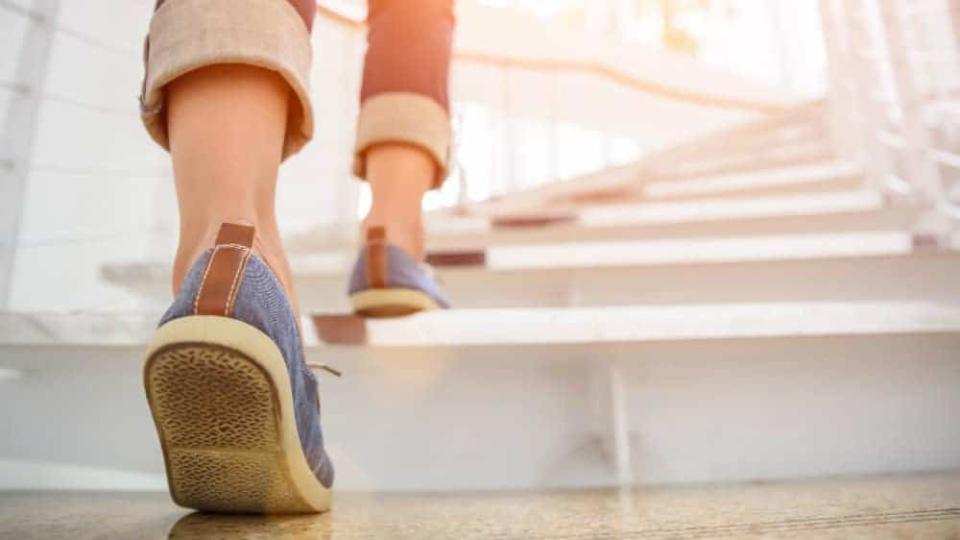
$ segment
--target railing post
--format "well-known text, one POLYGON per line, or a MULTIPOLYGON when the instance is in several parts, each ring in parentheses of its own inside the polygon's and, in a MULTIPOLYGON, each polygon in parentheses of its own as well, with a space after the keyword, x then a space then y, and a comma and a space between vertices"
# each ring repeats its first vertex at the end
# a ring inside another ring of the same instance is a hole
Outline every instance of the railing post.
POLYGON ((857 130, 850 127, 856 125, 850 115, 856 106, 851 87, 853 83, 852 78, 848 75, 852 69, 851 60, 844 47, 842 32, 834 0, 820 0, 819 6, 824 44, 826 54, 828 77, 828 100, 830 132, 832 146, 839 156, 846 159, 858 159, 857 145, 853 143, 858 139, 857 130))
MULTIPOLYGON (((361 57, 361 52, 365 38, 365 34, 356 32, 353 28, 345 27, 342 31, 342 39, 338 40, 342 65, 341 84, 336 87, 342 92, 339 98, 339 102, 351 105, 341 108, 343 115, 341 119, 342 125, 350 125, 355 123, 359 105, 356 96, 360 95, 361 73, 358 67, 358 61, 361 57)), ((356 182, 336 182, 334 196, 336 200, 336 225, 345 224, 355 225, 360 218, 358 214, 360 197, 360 184, 356 182)), ((348 140, 342 149, 341 156, 350 156, 343 162, 344 172, 349 175, 353 175, 353 140, 348 140)))
POLYGON ((512 192, 518 188, 517 181, 516 125, 513 108, 513 100, 511 68, 505 65, 502 69, 502 98, 503 106, 502 110, 504 126, 504 145, 506 169, 506 188, 504 192, 512 192))
POLYGON ((836 79, 847 102, 838 112, 850 111, 839 136, 858 140, 860 148, 857 155, 869 182, 877 189, 887 190, 890 185, 889 177, 892 171, 886 149, 880 141, 882 108, 871 93, 879 84, 870 80, 869 62, 862 52, 870 47, 863 43, 868 34, 866 30, 866 11, 856 12, 857 4, 864 4, 855 0, 840 2, 824 0, 822 5, 832 34, 836 39, 839 66, 836 79), (853 137, 847 130, 849 125, 855 125, 853 137), (848 80, 843 77, 843 73, 852 73, 848 80))
POLYGON ((560 176, 559 153, 558 115, 559 99, 559 82, 560 74, 558 69, 555 68, 550 71, 550 86, 549 115, 548 119, 549 127, 548 150, 549 169, 548 173, 549 181, 553 182, 559 180, 560 176))
MULTIPOLYGON (((794 67, 793 62, 784 38, 784 34, 785 28, 784 24, 787 20, 787 16, 784 12, 784 8, 782 0, 768 0, 765 3, 767 17, 774 35, 781 38, 775 39, 772 45, 775 50, 776 54, 779 72, 779 80, 782 85, 789 88, 793 88, 795 84, 792 71, 794 67)), ((792 2, 796 0, 789 0, 792 2)))
MULTIPOLYGON (((901 112, 904 144, 904 156, 909 180, 922 195, 925 205, 937 210, 947 203, 942 187, 939 168, 931 154, 930 138, 924 115, 924 101, 915 79, 914 67, 910 61, 910 45, 905 30, 906 15, 902 1, 895 0, 877 0, 880 8, 881 22, 889 53, 891 74, 896 96, 897 105, 901 112)), ((935 231, 941 233, 947 231, 935 231)))
POLYGON ((608 350, 611 358, 591 366, 592 376, 592 392, 597 415, 596 422, 601 428, 600 433, 601 446, 609 464, 618 487, 627 487, 636 483, 636 477, 632 455, 630 409, 630 391, 623 365, 622 352, 616 348, 608 350))
POLYGON ((16 91, 9 104, 0 141, 0 310, 8 308, 12 286, 14 262, 20 235, 22 210, 24 206, 30 159, 32 155, 37 132, 37 122, 41 106, 42 94, 47 74, 54 29, 60 6, 60 0, 35 0, 26 15, 29 19, 15 75, 16 91))

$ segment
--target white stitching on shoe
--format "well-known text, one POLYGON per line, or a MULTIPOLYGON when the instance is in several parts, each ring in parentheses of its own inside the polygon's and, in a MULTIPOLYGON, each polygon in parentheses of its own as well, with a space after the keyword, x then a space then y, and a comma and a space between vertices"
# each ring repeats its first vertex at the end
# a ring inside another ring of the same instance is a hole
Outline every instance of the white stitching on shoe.
POLYGON ((193 312, 196 316, 199 311, 199 301, 202 296, 207 278, 215 260, 216 255, 221 248, 225 248, 246 251, 246 255, 241 262, 240 268, 234 278, 234 280, 227 298, 224 315, 228 317, 229 309, 233 305, 232 297, 237 286, 238 276, 242 273, 240 269, 245 268, 248 259, 251 252, 247 247, 240 244, 233 243, 216 245, 209 259, 193 302, 193 312))
POLYGON ((193 303, 193 311, 194 315, 197 315, 199 311, 199 300, 202 296, 206 280, 214 261, 214 259, 219 249, 219 245, 214 249, 209 258, 196 294, 193 303))
POLYGON ((239 293, 239 285, 243 275, 249 258, 252 251, 244 246, 239 246, 235 244, 228 244, 225 246, 235 249, 239 247, 244 253, 239 265, 238 265, 236 273, 225 303, 224 316, 229 316, 236 299, 235 295, 239 293))
POLYGON ((224 244, 220 244, 216 247, 224 247, 234 249, 242 250, 246 250, 251 249, 246 246, 241 244, 233 243, 226 243, 224 244))

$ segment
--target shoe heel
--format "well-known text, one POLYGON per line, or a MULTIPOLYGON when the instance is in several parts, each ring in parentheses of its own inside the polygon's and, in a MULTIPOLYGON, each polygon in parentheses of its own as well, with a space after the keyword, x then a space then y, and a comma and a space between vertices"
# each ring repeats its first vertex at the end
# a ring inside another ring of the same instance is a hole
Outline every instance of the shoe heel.
POLYGON ((375 318, 388 318, 405 316, 420 312, 440 309, 439 305, 428 295, 419 291, 411 289, 388 288, 386 289, 372 289, 355 293, 350 296, 355 313, 361 316, 375 318))
POLYGON ((269 338, 253 327, 228 317, 196 316, 174 320, 160 328, 148 353, 144 368, 144 382, 148 400, 163 450, 170 492, 175 502, 181 506, 206 511, 240 513, 306 513, 326 510, 329 506, 329 491, 322 487, 307 466, 292 417, 292 399, 283 356, 269 338))

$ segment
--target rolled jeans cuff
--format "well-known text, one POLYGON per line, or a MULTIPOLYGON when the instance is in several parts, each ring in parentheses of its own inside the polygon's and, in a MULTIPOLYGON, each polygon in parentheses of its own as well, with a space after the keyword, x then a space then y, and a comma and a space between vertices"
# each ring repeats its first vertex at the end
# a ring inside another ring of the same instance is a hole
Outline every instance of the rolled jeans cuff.
POLYGON ((309 77, 312 53, 309 32, 297 11, 285 0, 166 0, 157 10, 152 19, 145 51, 146 72, 141 99, 141 116, 147 131, 158 144, 169 150, 169 142, 164 105, 164 86, 186 73, 208 66, 224 64, 245 64, 277 72, 289 85, 297 99, 291 101, 283 150, 284 159, 300 150, 314 134, 314 116, 309 97, 309 77))
POLYGON ((361 178, 365 178, 365 154, 370 148, 379 144, 390 143, 407 144, 418 148, 427 153, 436 165, 436 176, 432 187, 437 188, 441 186, 449 171, 451 132, 449 116, 444 108, 434 100, 426 96, 410 92, 385 92, 370 97, 362 103, 358 120, 354 162, 354 173, 361 178))

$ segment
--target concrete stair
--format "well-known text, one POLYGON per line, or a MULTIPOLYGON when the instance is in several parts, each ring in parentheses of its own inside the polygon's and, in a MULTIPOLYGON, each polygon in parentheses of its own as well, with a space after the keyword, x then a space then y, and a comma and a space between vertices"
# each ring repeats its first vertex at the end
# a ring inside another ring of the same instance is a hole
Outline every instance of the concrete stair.
POLYGON ((862 172, 858 166, 844 162, 827 162, 745 173, 721 175, 709 175, 677 180, 660 180, 647 183, 642 187, 642 194, 652 200, 662 200, 696 198, 720 194, 727 195, 760 195, 772 192, 781 194, 788 193, 816 193, 852 190, 863 187, 862 172))
MULTIPOLYGON (((641 200, 599 204, 567 204, 561 210, 562 219, 506 225, 484 216, 431 215, 428 219, 428 250, 442 282, 458 308, 493 307, 619 305, 672 302, 769 301, 904 299, 934 299, 943 290, 956 291, 950 278, 958 259, 951 253, 914 254, 914 239, 909 231, 917 216, 912 208, 891 206, 882 194, 863 186, 858 170, 848 164, 832 161, 817 165, 655 182, 641 186, 641 200), (809 280, 812 271, 823 279, 809 280), (723 283, 740 285, 731 291, 723 283), (682 282, 670 277, 684 275, 682 282)), ((294 238, 290 255, 305 310, 312 312, 342 311, 349 308, 343 285, 357 253, 351 232, 294 238)), ((141 295, 160 308, 168 301, 168 262, 118 263, 104 268, 104 278, 141 295)))
MULTIPOLYGON (((471 310, 424 314, 404 319, 366 321, 350 318, 306 321, 308 359, 330 363, 345 373, 342 379, 321 378, 327 436, 345 489, 521 489, 600 485, 720 482, 862 473, 959 468, 960 427, 950 420, 959 406, 960 306, 927 302, 815 303, 561 309, 471 310)), ((161 465, 140 385, 140 356, 154 318, 108 314, 99 316, 7 315, 3 321, 0 405, 7 411, 30 403, 31 415, 14 415, 4 426, 2 454, 6 460, 72 464, 102 470, 100 487, 122 488, 159 478, 161 465), (70 445, 51 444, 50 434, 73 441, 70 445)))
MULTIPOLYGON (((343 370, 343 379, 320 377, 327 433, 342 488, 372 490, 470 490, 701 483, 960 469, 960 362, 960 252, 941 249, 913 233, 917 210, 896 204, 864 181, 860 170, 825 151, 823 124, 815 106, 660 153, 641 163, 481 203, 436 212, 428 217, 429 245, 439 276, 458 309, 393 320, 363 320, 346 314, 345 277, 356 253, 352 227, 302 234, 289 242, 304 318, 307 356, 343 370)), ((80 485, 129 489, 162 487, 161 461, 140 387, 140 354, 168 297, 166 262, 122 261, 102 269, 106 280, 140 295, 149 313, 0 314, 0 408, 32 407, 0 427, 0 468, 37 467, 80 485)))
MULTIPOLYGON (((555 307, 685 303, 851 300, 918 299, 934 301, 960 297, 960 283, 954 278, 960 270, 960 252, 915 252, 910 233, 891 230, 863 232, 722 238, 695 238, 501 245, 466 254, 480 263, 437 267, 438 278, 458 308, 548 306, 555 307)), ((351 251, 297 257, 293 263, 302 306, 310 313, 348 311, 345 282, 355 254, 351 251)), ((145 296, 159 307, 168 302, 168 276, 165 266, 150 264, 113 269, 112 279, 145 296)))
MULTIPOLYGON (((589 241, 616 238, 667 238, 760 234, 771 235, 780 232, 817 232, 890 228, 907 230, 916 217, 910 208, 890 207, 883 195, 864 186, 858 169, 842 164, 829 163, 818 167, 796 167, 769 171, 769 176, 759 173, 702 177, 682 180, 652 182, 634 191, 618 192, 616 197, 602 202, 578 201, 563 205, 553 204, 549 210, 540 209, 505 218, 438 212, 427 216, 426 223, 428 250, 463 250, 481 246, 530 242, 589 241)), ((337 250, 352 251, 357 244, 356 227, 327 227, 292 237, 288 246, 293 254, 337 250)))

